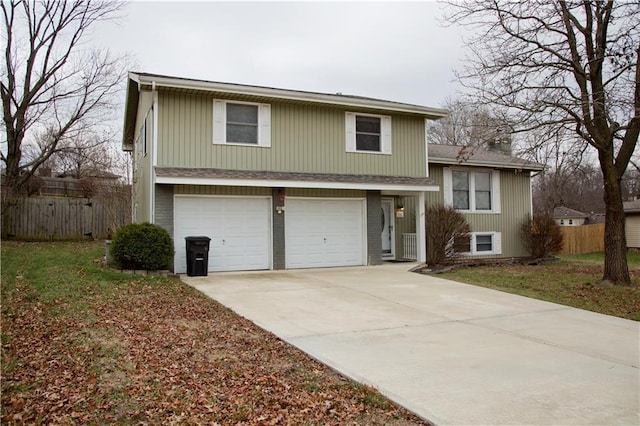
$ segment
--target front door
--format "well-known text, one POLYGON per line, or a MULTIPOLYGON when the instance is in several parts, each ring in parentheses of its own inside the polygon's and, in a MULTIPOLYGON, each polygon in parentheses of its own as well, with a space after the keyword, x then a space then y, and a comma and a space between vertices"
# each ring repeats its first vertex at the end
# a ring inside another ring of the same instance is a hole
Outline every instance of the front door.
POLYGON ((391 198, 383 198, 381 201, 382 229, 381 235, 382 249, 382 255, 383 259, 395 259, 395 235, 394 230, 395 226, 394 215, 394 200, 391 198))

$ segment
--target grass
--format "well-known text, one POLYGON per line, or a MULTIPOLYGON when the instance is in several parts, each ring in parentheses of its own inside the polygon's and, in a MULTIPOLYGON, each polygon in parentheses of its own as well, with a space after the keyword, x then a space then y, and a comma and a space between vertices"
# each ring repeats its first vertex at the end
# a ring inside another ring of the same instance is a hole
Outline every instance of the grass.
POLYGON ((604 259, 603 253, 595 253, 583 255, 562 255, 559 261, 543 265, 529 266, 480 266, 459 269, 443 274, 444 278, 494 289, 614 316, 640 321, 640 253, 628 252, 628 262, 633 286, 608 286, 600 284, 604 259))
POLYGON ((68 243, 28 243, 2 242, 2 300, 2 372, 0 418, 2 424, 246 424, 331 424, 412 425, 426 423, 389 401, 372 388, 352 382, 175 278, 126 275, 103 267, 98 261, 105 252, 102 242, 68 243))

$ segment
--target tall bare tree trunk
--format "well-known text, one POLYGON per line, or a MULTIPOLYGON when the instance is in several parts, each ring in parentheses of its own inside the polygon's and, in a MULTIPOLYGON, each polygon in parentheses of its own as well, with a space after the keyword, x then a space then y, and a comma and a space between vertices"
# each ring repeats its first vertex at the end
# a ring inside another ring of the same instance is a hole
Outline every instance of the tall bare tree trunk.
POLYGON ((600 161, 603 172, 604 184, 604 200, 606 206, 604 244, 605 242, 605 252, 603 281, 619 284, 625 284, 630 285, 631 281, 628 269, 627 258, 627 252, 625 232, 625 216, 621 188, 621 178, 615 166, 601 156, 600 161))

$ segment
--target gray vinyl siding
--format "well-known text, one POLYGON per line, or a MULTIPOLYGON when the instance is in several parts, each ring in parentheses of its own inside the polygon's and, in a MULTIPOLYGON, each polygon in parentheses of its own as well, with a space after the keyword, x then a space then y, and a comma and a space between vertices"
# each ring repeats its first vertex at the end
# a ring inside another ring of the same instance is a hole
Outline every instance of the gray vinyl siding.
POLYGON ((151 212, 150 197, 152 174, 152 160, 153 119, 151 110, 153 102, 153 95, 149 92, 141 92, 139 101, 134 138, 134 150, 133 154, 134 168, 133 179, 134 195, 133 199, 134 205, 134 212, 133 221, 138 223, 151 221, 151 212), (141 134, 141 130, 146 123, 147 152, 146 156, 139 141, 141 134))
POLYGON ((382 231, 381 204, 381 195, 380 191, 368 191, 367 194, 366 204, 367 228, 367 265, 378 265, 382 263, 382 246, 381 235, 382 231))
POLYGON ((271 148, 264 148, 255 146, 213 145, 213 97, 201 95, 159 92, 159 124, 158 165, 169 167, 220 168, 225 169, 325 173, 364 174, 410 176, 426 176, 425 133, 424 118, 420 116, 392 115, 392 155, 353 153, 346 153, 345 128, 345 112, 354 109, 279 102, 271 102, 271 148))
POLYGON ((271 196, 272 192, 271 188, 265 187, 246 187, 224 186, 191 185, 190 185, 175 185, 175 194, 186 195, 217 195, 226 196, 224 195, 233 196, 271 196))
POLYGON ((274 270, 281 270, 286 269, 286 245, 285 222, 285 214, 287 213, 278 212, 278 208, 282 208, 285 204, 286 192, 285 188, 272 188, 272 245, 273 267, 274 270))
POLYGON ((365 198, 367 194, 367 191, 359 190, 326 189, 302 188, 288 188, 286 191, 287 196, 296 197, 317 197, 340 198, 365 198))
MULTIPOLYGON (((521 243, 519 231, 521 223, 526 219, 531 212, 530 173, 507 169, 502 169, 500 173, 500 191, 501 213, 496 214, 464 213, 465 217, 470 225, 472 232, 501 232, 502 254, 482 257, 525 257, 529 254, 521 243)), ((430 164, 430 176, 442 189, 443 179, 443 165, 430 164)), ((431 205, 444 203, 444 195, 442 191, 436 192, 428 192, 426 196, 426 208, 431 205)))
POLYGON ((154 222, 166 230, 173 239, 174 223, 174 185, 163 185, 157 184, 155 187, 155 197, 154 201, 155 207, 154 222))
POLYGON ((631 215, 633 214, 626 214, 626 239, 628 248, 640 248, 640 214, 631 215))

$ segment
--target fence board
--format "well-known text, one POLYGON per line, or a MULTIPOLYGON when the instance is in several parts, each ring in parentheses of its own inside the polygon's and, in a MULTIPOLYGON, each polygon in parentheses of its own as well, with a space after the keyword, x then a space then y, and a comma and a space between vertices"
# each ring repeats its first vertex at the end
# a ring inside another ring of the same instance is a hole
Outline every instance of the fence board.
POLYGON ((604 223, 579 226, 560 226, 563 236, 563 249, 560 254, 583 254, 604 251, 604 223))
POLYGON ((116 228, 131 222, 129 201, 124 199, 33 197, 27 197, 14 200, 4 205, 2 231, 2 237, 28 241, 32 240, 39 241, 79 240, 88 238, 103 239, 116 228))

